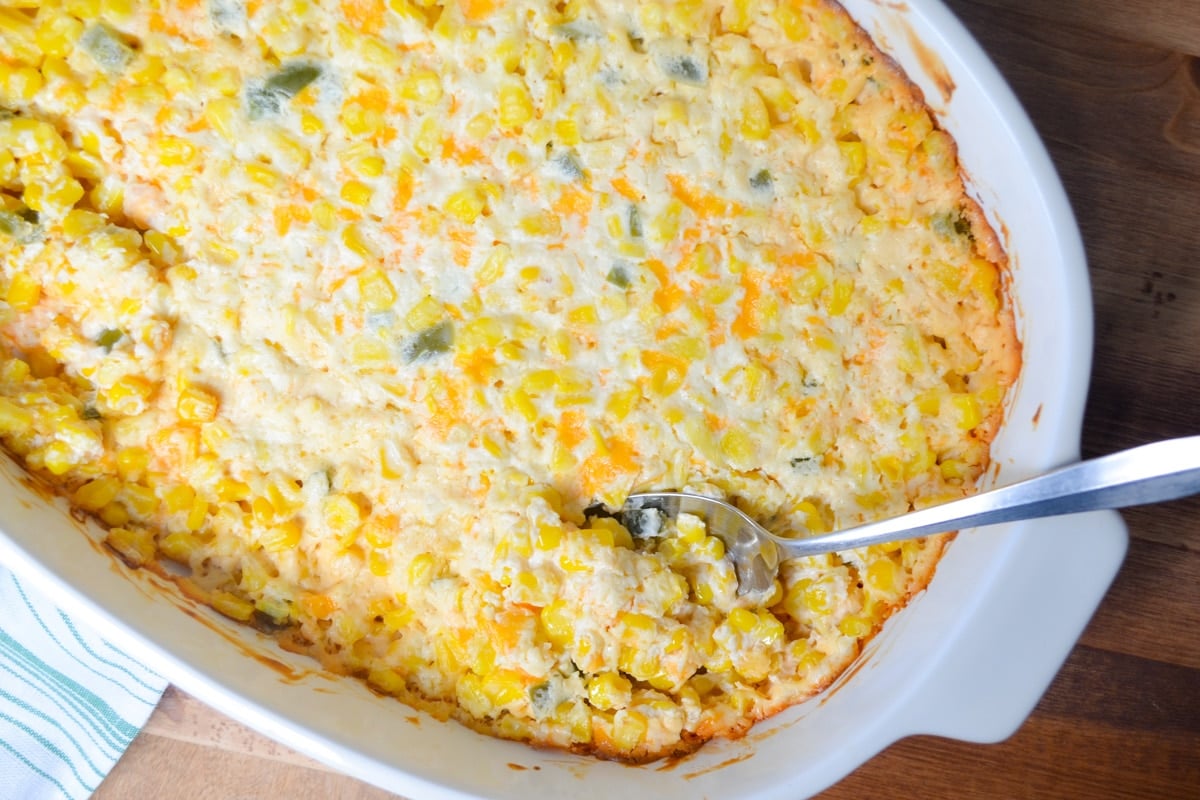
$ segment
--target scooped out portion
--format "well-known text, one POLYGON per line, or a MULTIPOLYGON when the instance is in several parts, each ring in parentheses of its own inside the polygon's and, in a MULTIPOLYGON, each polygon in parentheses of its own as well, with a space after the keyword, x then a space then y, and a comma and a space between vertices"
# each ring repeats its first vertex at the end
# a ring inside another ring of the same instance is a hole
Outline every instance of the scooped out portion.
POLYGON ((1020 363, 1000 244, 963 184, 953 143, 896 68, 834 3, 763 0, 660 2, 425 0, 212 3, 59 3, 0 12, 0 439, 13 456, 107 529, 107 542, 129 565, 170 568, 188 595, 392 696, 498 736, 636 762, 691 750, 714 736, 733 736, 832 682, 888 617, 931 579, 944 537, 785 562, 768 597, 741 597, 723 546, 695 516, 630 529, 590 508, 620 508, 630 492, 674 489, 727 496, 773 530, 829 531, 973 492, 1020 363))

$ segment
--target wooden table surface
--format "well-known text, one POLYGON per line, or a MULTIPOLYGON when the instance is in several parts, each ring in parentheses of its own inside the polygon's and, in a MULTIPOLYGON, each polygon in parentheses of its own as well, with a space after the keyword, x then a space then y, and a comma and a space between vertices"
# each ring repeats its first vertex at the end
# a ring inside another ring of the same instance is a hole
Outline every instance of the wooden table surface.
MULTIPOLYGON (((1089 260, 1096 308, 1095 358, 1082 445, 1084 458, 1158 439, 1200 433, 1200 0, 951 0, 950 4, 992 56, 1031 115, 1062 176, 1080 222, 1089 260)), ((922 736, 897 743, 824 794, 823 798, 1200 798, 1200 497, 1125 513, 1133 537, 1126 562, 1103 604, 1031 718, 1011 739, 999 745, 974 745, 922 736)), ((216 798, 390 798, 390 794, 342 776, 253 733, 173 688, 96 795, 99 800, 152 796, 158 800, 216 798)))

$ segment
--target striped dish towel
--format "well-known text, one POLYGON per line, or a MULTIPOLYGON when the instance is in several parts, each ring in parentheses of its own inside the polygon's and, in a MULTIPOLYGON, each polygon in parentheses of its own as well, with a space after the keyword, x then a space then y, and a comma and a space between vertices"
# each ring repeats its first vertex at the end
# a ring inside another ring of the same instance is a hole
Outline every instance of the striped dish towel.
POLYGON ((73 619, 0 566, 0 797, 27 800, 87 798, 91 795, 139 731, 166 688, 166 681, 73 619))

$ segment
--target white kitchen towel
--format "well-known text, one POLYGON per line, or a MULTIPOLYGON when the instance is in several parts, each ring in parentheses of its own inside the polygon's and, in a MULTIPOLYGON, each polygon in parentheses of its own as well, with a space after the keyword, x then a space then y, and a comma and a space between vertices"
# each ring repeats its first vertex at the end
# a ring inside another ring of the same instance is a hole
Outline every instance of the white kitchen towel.
POLYGON ((38 800, 87 798, 93 793, 144 724, 167 686, 165 680, 72 618, 9 571, 0 566, 0 799, 38 800))

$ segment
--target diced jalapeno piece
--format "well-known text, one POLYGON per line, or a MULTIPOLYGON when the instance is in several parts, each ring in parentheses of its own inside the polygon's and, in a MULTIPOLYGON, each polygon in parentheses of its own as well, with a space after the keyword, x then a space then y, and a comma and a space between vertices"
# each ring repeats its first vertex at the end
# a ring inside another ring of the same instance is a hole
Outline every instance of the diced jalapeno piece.
POLYGON ((248 112, 251 119, 258 119, 271 114, 279 113, 285 104, 320 76, 320 70, 317 66, 307 63, 295 63, 284 66, 261 83, 248 87, 246 97, 248 112))
POLYGON ((665 525, 665 515, 663 511, 657 508, 642 508, 640 509, 626 509, 620 513, 619 518, 634 539, 639 540, 645 540, 663 537, 665 525))
POLYGON ((691 56, 685 55, 673 55, 658 59, 659 66, 667 76, 677 81, 697 85, 703 85, 707 80, 707 67, 691 56))
POLYGON ((123 338, 124 334, 120 329, 110 328, 102 331, 96 339, 96 344, 105 349, 106 352, 111 352, 112 348, 123 338))
POLYGON ((246 12, 244 4, 238 0, 209 0, 208 6, 210 18, 215 28, 224 31, 236 31, 243 27, 246 21, 246 12))
POLYGON ((616 264, 611 268, 606 277, 608 282, 620 288, 625 289, 631 285, 632 281, 632 275, 627 265, 621 264, 616 264))
POLYGON ((971 236, 970 222, 960 213, 946 212, 935 216, 930 221, 931 229, 942 238, 952 238, 956 236, 971 236))
POLYGON ((554 693, 552 688, 548 681, 532 686, 529 690, 529 695, 530 703, 535 714, 547 714, 553 711, 556 705, 554 693))
POLYGON ((126 69, 135 55, 135 51, 114 31, 104 23, 97 22, 85 30, 79 41, 80 45, 96 62, 102 69, 112 75, 118 75, 126 69))
POLYGON ((552 29, 553 33, 573 41, 602 39, 604 34, 599 25, 588 20, 577 19, 570 22, 555 25, 552 29))
POLYGON ((404 362, 411 364, 427 360, 435 356, 449 351, 453 343, 453 327, 451 322, 447 320, 413 334, 402 341, 401 346, 401 352, 404 362))
POLYGON ((768 192, 772 190, 773 186, 773 177, 768 169, 763 168, 754 173, 750 178, 749 182, 752 189, 762 192, 768 192))
POLYGON ((584 168, 577 155, 572 151, 559 151, 554 155, 551 160, 563 177, 571 181, 581 181, 585 176, 584 168))
POLYGON ((0 235, 5 235, 13 238, 20 244, 30 244, 41 240, 43 236, 43 230, 38 221, 36 213, 29 209, 29 213, 21 212, 0 211, 0 235))
POLYGON ((630 236, 634 238, 642 238, 644 234, 643 226, 639 209, 636 205, 630 205, 628 213, 628 227, 630 236))

